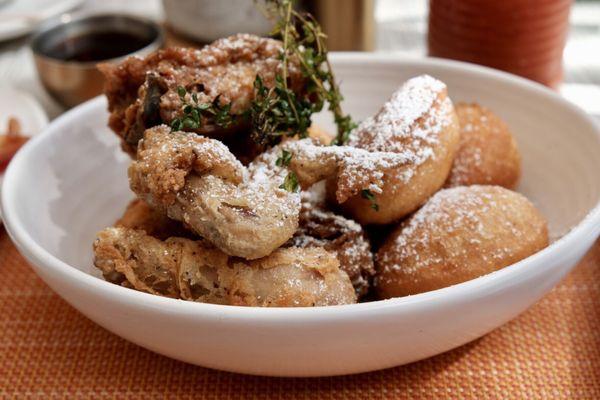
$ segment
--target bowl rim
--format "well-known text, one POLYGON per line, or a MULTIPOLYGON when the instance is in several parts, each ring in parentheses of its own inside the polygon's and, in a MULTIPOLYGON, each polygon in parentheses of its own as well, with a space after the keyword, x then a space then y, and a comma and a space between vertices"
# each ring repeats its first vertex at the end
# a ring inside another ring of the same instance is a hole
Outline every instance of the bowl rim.
MULTIPOLYGON (((570 231, 544 249, 512 265, 463 283, 415 295, 363 303, 318 307, 270 308, 206 304, 158 296, 126 288, 113 284, 70 265, 53 255, 34 240, 13 212, 16 202, 11 202, 11 195, 19 180, 18 171, 26 167, 28 157, 39 145, 52 136, 41 133, 28 142, 15 156, 7 168, 0 199, 6 230, 20 251, 39 268, 43 268, 58 278, 83 288, 96 296, 109 296, 125 303, 132 303, 137 307, 175 315, 200 316, 212 318, 234 317, 238 319, 252 318, 265 322, 272 322, 284 318, 297 322, 341 319, 350 315, 373 315, 379 312, 423 311, 447 303, 462 301, 469 297, 473 298, 514 279, 536 273, 541 265, 547 263, 576 243, 600 236, 600 199, 570 231), (526 263, 538 264, 538 268, 523 268, 526 263)), ((332 61, 339 64, 368 63, 388 63, 419 67, 440 67, 454 71, 471 73, 481 77, 500 81, 543 96, 576 114, 590 125, 600 141, 600 127, 591 116, 550 89, 539 84, 507 73, 468 63, 443 59, 411 57, 398 54, 341 52, 332 54, 332 61)), ((105 98, 101 95, 74 108, 55 119, 45 130, 51 130, 72 118, 76 114, 105 105, 105 98)))

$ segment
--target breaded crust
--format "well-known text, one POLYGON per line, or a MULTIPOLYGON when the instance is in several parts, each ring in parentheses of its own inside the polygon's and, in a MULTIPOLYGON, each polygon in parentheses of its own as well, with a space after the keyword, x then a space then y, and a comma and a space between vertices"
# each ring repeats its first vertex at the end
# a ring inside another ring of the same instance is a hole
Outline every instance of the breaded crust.
MULTIPOLYGON (((206 121, 194 132, 221 139, 231 136, 248 136, 248 122, 244 115, 254 97, 254 82, 258 73, 267 87, 273 86, 276 74, 280 73, 281 65, 280 55, 281 41, 248 34, 238 34, 215 41, 199 50, 191 48, 168 48, 155 52, 144 58, 130 57, 118 64, 105 63, 98 66, 106 79, 105 89, 110 113, 109 127, 121 137, 124 149, 134 157, 138 141, 142 138, 144 130, 163 123, 170 124, 172 120, 183 115, 183 104, 178 93, 178 87, 184 87, 187 92, 187 102, 191 101, 191 94, 195 95, 201 103, 212 103, 218 96, 220 105, 231 104, 230 112, 235 116, 232 126, 225 128, 216 125, 214 121, 206 121)), ((304 90, 304 80, 295 62, 291 60, 289 74, 292 90, 299 91, 304 90)))
POLYGON ((379 297, 383 299, 420 293, 441 288, 469 280, 505 267, 527 257, 548 245, 548 233, 546 221, 530 201, 520 194, 498 186, 486 186, 472 185, 441 190, 418 211, 394 231, 379 250, 376 257, 376 286, 379 297))
POLYGON ((305 248, 316 247, 335 253, 340 264, 340 268, 347 273, 355 289, 358 298, 365 296, 369 291, 373 277, 375 273, 373 256, 369 241, 360 225, 354 221, 321 208, 305 201, 300 216, 298 230, 285 246, 289 246, 305 248))
POLYGON ((140 199, 134 199, 128 205, 123 215, 116 222, 114 226, 128 228, 136 230, 143 230, 147 235, 155 237, 161 240, 164 240, 171 236, 190 238, 198 238, 191 231, 184 228, 182 224, 169 218, 163 213, 151 207, 144 201, 140 199))
MULTIPOLYGON (((138 148, 137 159, 132 162, 129 168, 130 187, 137 196, 172 219, 179 221, 229 255, 250 259, 264 257, 286 242, 294 233, 298 225, 298 216, 300 209, 299 195, 278 188, 282 179, 269 179, 268 174, 272 172, 269 164, 257 169, 253 163, 252 170, 258 169, 257 174, 260 178, 250 179, 251 173, 229 151, 225 145, 218 141, 187 132, 171 132, 166 126, 162 125, 147 130, 138 148)), ((272 167, 277 168, 273 160, 272 167)))
POLYGON ((120 284, 148 293, 187 300, 218 304, 267 307, 307 307, 355 303, 356 299, 352 285, 346 273, 340 270, 336 255, 320 248, 289 248, 279 249, 267 257, 258 260, 248 261, 228 256, 205 241, 172 237, 164 241, 147 235, 143 231, 124 228, 108 228, 99 232, 94 245, 94 264, 105 276, 121 275, 126 278, 120 284))

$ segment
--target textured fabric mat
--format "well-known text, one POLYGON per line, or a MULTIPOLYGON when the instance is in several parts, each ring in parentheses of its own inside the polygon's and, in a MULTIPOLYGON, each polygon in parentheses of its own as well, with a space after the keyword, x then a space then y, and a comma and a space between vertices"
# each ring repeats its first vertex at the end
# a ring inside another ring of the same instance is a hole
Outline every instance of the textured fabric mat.
POLYGON ((4 229, 0 227, 0 398, 107 398, 128 399, 139 398, 280 399, 297 398, 310 399, 467 398, 472 399, 521 398, 571 398, 600 399, 600 241, 573 273, 553 291, 523 315, 481 339, 436 357, 406 366, 361 375, 313 379, 281 379, 246 376, 200 368, 163 357, 129 343, 106 331, 78 313, 50 290, 32 271, 11 243, 4 229))

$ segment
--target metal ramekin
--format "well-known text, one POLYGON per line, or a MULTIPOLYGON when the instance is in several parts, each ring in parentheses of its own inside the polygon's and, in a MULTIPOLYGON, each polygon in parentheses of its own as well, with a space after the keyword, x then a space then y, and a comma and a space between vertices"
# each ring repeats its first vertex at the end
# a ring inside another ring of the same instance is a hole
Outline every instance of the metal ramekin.
POLYGON ((65 14, 60 17, 44 24, 33 35, 30 46, 32 50, 37 71, 43 85, 56 100, 67 107, 72 107, 101 93, 103 89, 104 78, 95 66, 99 63, 106 62, 117 62, 131 55, 146 55, 160 48, 164 41, 162 30, 159 25, 152 21, 141 17, 121 14, 65 14), (118 32, 134 34, 146 39, 148 44, 135 52, 112 59, 89 62, 67 61, 52 57, 48 53, 56 43, 82 34, 96 32, 118 32))

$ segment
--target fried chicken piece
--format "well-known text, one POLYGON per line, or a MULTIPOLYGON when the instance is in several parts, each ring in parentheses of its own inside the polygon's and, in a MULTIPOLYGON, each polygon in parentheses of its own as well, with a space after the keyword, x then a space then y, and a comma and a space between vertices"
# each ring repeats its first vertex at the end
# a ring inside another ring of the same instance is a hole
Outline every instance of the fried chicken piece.
POLYGON ((130 188, 142 199, 171 218, 183 222, 195 232, 229 255, 250 259, 264 257, 286 242, 294 233, 298 225, 298 216, 300 209, 300 196, 296 193, 291 193, 279 188, 280 181, 274 178, 282 175, 273 162, 273 170, 264 167, 263 163, 257 163, 247 170, 229 151, 225 145, 216 140, 184 132, 171 132, 169 128, 163 125, 147 130, 138 148, 137 160, 133 161, 129 169, 130 188))
MULTIPOLYGON (((165 240, 171 237, 180 237, 195 240, 200 238, 185 227, 179 222, 171 219, 161 212, 153 208, 144 201, 140 199, 133 199, 127 206, 123 215, 115 222, 114 226, 120 228, 125 228, 143 232, 147 235, 161 240, 165 240)), ((124 274, 113 269, 106 269, 103 273, 105 280, 114 283, 126 286, 130 286, 124 274)))
POLYGON ((361 163, 366 159, 375 162, 383 171, 395 162, 404 163, 404 159, 396 154, 382 152, 374 153, 345 146, 322 146, 315 139, 288 140, 261 154, 245 168, 236 159, 223 144, 215 140, 184 132, 172 132, 164 125, 147 130, 138 148, 137 160, 133 162, 129 170, 131 188, 141 198, 173 219, 183 222, 199 235, 205 238, 227 254, 250 259, 264 257, 287 241, 296 231, 300 209, 300 195, 279 189, 291 169, 295 172, 300 186, 306 188, 321 180, 335 176, 346 191, 342 195, 357 193, 372 182, 368 180, 370 175, 363 173, 365 166, 361 163), (277 163, 285 149, 294 155, 287 166, 277 163))
POLYGON ((242 306, 285 307, 319 306, 356 303, 356 298, 348 276, 341 270, 334 254, 318 248, 289 248, 279 249, 269 256, 258 260, 248 261, 230 257, 202 240, 195 241, 175 237, 162 241, 147 235, 142 231, 123 228, 107 228, 99 233, 94 245, 94 265, 108 275, 115 271, 126 276, 127 284, 138 290, 153 294, 201 302, 242 306))
MULTIPOLYGON (((359 298, 363 296, 368 292, 372 278, 375 272, 369 242, 359 224, 324 209, 325 204, 324 191, 324 186, 316 198, 314 194, 315 190, 303 192, 303 200, 298 229, 294 235, 284 246, 304 248, 309 247, 317 247, 335 253, 340 264, 340 268, 347 273, 359 298)), ((182 224, 169 218, 140 199, 135 199, 127 207, 122 217, 115 223, 115 227, 120 227, 143 231, 148 235, 164 241, 170 237, 180 237, 196 240, 201 239, 189 230, 185 229, 182 224)), ((105 279, 114 283, 121 283, 125 281, 124 275, 111 272, 105 279)))
MULTIPOLYGON (((281 72, 280 52, 282 47, 279 41, 247 34, 238 34, 227 38, 220 39, 199 50, 186 48, 169 48, 158 51, 144 58, 130 57, 119 64, 103 64, 99 66, 106 79, 105 92, 110 113, 109 126, 123 139, 122 146, 130 155, 135 155, 137 144, 146 129, 164 123, 168 124, 175 119, 183 116, 183 103, 178 92, 178 86, 186 89, 185 102, 189 103, 193 96, 202 104, 209 104, 217 99, 221 106, 230 104, 230 113, 235 116, 232 126, 223 128, 213 119, 203 119, 201 126, 193 131, 205 135, 222 139, 240 132, 246 134, 249 123, 243 115, 249 107, 254 96, 254 82, 258 73, 266 87, 273 87, 276 75, 281 72)), ((289 68, 289 80, 291 89, 299 93, 304 87, 304 80, 296 63, 292 59, 289 68)))
POLYGON ((320 202, 313 203, 310 199, 303 199, 302 209, 299 222, 299 228, 286 245, 295 247, 308 248, 314 247, 321 248, 335 253, 340 264, 340 268, 347 273, 359 299, 368 293, 375 272, 373 256, 369 242, 361 226, 353 220, 348 219, 322 208, 320 202))
MULTIPOLYGON (((148 235, 156 238, 160 240, 165 240, 172 236, 198 240, 198 236, 194 234, 189 230, 185 229, 182 224, 169 218, 164 214, 157 210, 152 208, 144 201, 140 199, 134 199, 128 204, 124 213, 115 223, 114 227, 124 228, 142 231, 148 235)), ((113 269, 107 269, 104 271, 104 278, 108 281, 113 283, 127 285, 127 281, 125 275, 113 269)))

